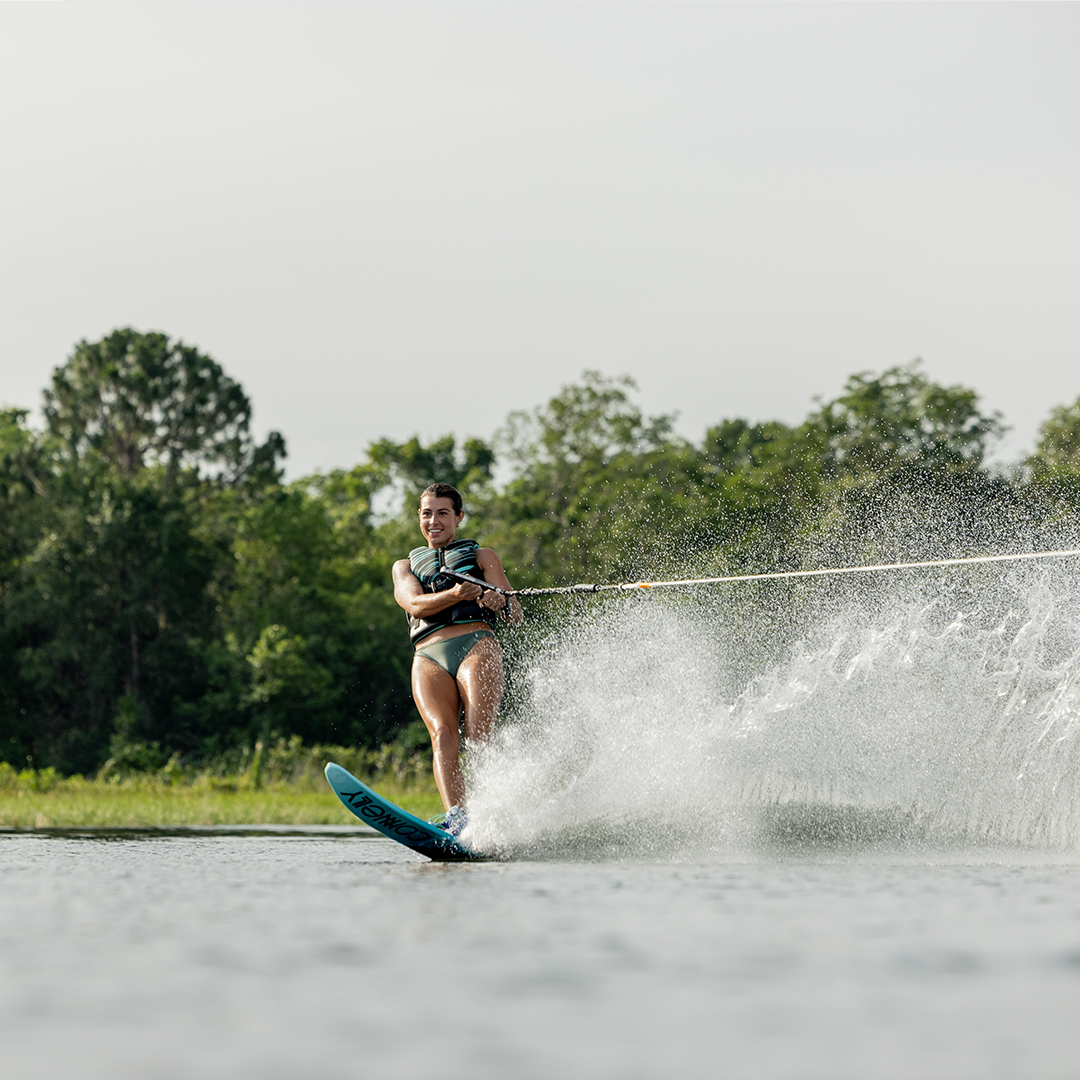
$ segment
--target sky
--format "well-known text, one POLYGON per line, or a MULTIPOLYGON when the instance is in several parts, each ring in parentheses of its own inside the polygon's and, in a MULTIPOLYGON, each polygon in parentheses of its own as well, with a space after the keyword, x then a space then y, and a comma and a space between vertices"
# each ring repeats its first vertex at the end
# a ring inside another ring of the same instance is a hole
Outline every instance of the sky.
POLYGON ((289 443, 289 476, 356 464, 374 438, 493 435, 510 410, 536 407, 589 369, 635 378, 646 413, 679 413, 677 430, 693 440, 723 417, 801 421, 817 397, 836 397, 848 375, 922 359, 932 379, 974 387, 1011 427, 997 455, 1005 461, 1027 453, 1050 409, 1080 396, 1080 4, 546 3, 233 3, 0 3, 0 403, 35 409, 52 371, 81 339, 95 340, 120 325, 167 332, 213 355, 253 398, 257 430, 280 429, 289 443))

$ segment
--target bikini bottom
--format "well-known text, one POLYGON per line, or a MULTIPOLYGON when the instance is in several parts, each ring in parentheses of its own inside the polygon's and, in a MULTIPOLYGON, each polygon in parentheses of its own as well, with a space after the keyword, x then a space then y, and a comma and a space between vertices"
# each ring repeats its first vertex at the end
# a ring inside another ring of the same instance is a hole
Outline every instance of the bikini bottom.
POLYGON ((478 641, 484 638, 495 638, 494 634, 486 629, 464 634, 440 641, 416 646, 416 654, 433 661, 455 679, 461 664, 478 641))

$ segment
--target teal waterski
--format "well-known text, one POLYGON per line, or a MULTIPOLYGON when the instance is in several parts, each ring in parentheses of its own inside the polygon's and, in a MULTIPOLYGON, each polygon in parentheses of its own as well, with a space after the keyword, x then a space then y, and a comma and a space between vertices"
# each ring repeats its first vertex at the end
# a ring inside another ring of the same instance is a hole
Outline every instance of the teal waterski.
POLYGON ((471 849, 448 832, 409 813, 378 794, 339 765, 330 762, 325 769, 325 775, 331 787, 344 805, 362 821, 389 838, 434 861, 483 861, 485 856, 471 849))

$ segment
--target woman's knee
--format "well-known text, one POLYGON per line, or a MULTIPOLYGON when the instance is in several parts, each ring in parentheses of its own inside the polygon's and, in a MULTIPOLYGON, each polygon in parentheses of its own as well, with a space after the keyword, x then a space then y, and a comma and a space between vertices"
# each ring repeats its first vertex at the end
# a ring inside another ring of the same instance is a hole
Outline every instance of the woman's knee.
POLYGON ((457 724, 438 724, 431 733, 431 740, 434 753, 438 756, 454 755, 460 753, 460 739, 457 724))

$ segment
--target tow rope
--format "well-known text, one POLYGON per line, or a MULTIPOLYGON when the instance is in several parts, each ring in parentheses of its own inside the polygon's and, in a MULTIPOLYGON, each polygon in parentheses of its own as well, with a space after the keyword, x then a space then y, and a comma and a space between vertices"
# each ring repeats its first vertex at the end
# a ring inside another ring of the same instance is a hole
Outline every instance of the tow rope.
POLYGON ((504 590, 467 574, 447 569, 442 572, 454 578, 506 596, 526 597, 597 593, 615 591, 627 592, 637 590, 673 587, 853 574, 899 570, 957 566, 1080 556, 1080 549, 1060 550, 970 557, 816 569, 772 572, 662 581, 642 581, 612 584, 597 584, 585 583, 559 587, 514 589, 504 590))

